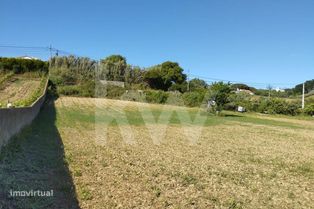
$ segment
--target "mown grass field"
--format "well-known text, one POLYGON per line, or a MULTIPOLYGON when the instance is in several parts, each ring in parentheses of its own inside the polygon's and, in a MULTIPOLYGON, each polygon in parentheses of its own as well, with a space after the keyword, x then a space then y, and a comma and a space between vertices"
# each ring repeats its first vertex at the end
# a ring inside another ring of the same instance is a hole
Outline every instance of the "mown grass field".
POLYGON ((314 192, 314 121, 311 117, 303 119, 290 117, 268 116, 257 114, 238 114, 226 111, 224 117, 210 116, 197 108, 189 109, 181 107, 156 105, 114 100, 82 98, 61 97, 55 103, 49 102, 31 126, 14 139, 12 143, 6 147, 0 158, 0 199, 5 196, 6 189, 14 187, 54 189, 56 196, 46 201, 40 198, 22 199, 2 198, 2 204, 16 208, 28 205, 32 208, 59 208, 63 206, 67 208, 243 208, 313 208, 314 192), (199 138, 191 140, 194 136, 199 134, 199 138), (28 178, 34 179, 29 183, 28 178))

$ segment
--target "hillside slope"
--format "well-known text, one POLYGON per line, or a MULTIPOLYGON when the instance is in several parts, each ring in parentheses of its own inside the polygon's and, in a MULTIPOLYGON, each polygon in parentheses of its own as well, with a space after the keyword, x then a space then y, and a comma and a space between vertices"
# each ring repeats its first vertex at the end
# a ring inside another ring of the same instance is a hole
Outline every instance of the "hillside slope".
POLYGON ((15 74, 2 81, 0 85, 0 108, 2 107, 6 107, 8 103, 8 102, 13 104, 13 105, 17 104, 18 105, 22 102, 28 100, 33 100, 31 99, 36 93, 36 91, 39 91, 38 97, 42 94, 45 82, 46 82, 46 77, 35 76, 28 74, 15 74))

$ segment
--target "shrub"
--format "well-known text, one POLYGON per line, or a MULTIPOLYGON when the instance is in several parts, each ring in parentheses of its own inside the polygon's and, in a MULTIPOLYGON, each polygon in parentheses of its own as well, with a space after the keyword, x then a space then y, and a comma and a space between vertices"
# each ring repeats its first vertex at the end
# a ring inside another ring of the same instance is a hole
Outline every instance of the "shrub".
POLYGON ((182 93, 187 91, 187 82, 184 82, 180 84, 176 83, 172 84, 170 88, 169 87, 168 91, 178 91, 182 93))
POLYGON ((297 103, 293 102, 288 102, 282 99, 274 98, 276 99, 271 98, 273 99, 265 99, 261 101, 259 106, 258 109, 259 112, 267 113, 272 114, 278 114, 295 115, 299 113, 299 106, 297 103))
POLYGON ((77 85, 70 85, 66 86, 58 86, 57 91, 58 94, 65 95, 73 95, 78 96, 80 93, 80 87, 77 85))
POLYGON ((308 115, 313 116, 314 114, 314 104, 311 104, 305 107, 307 108, 304 109, 304 113, 308 115))
POLYGON ((236 110, 236 109, 238 105, 237 106, 234 102, 230 102, 226 104, 225 104, 223 109, 226 110, 232 111, 236 110))
POLYGON ((103 87, 105 91, 105 97, 113 99, 118 99, 125 93, 125 89, 123 87, 108 85, 103 87))
POLYGON ((81 86, 80 84, 80 95, 84 97, 94 97, 95 95, 95 82, 93 81, 86 81, 88 82, 84 82, 81 86))
POLYGON ((251 111, 253 109, 252 96, 245 93, 239 92, 241 93, 234 93, 229 95, 228 100, 229 101, 225 106, 224 104, 224 109, 231 110, 235 110, 237 106, 241 106, 245 108, 247 111, 251 111))
POLYGON ((145 101, 145 96, 144 94, 139 92, 136 90, 129 90, 121 96, 122 101, 123 100, 132 101, 137 101, 141 102, 145 101))
POLYGON ((194 91, 196 92, 187 92, 183 94, 183 97, 184 105, 191 107, 197 107, 201 106, 201 105, 204 100, 205 93, 201 91, 196 91, 198 92, 194 91))
POLYGON ((146 92, 145 90, 145 97, 147 102, 152 103, 164 104, 167 101, 169 93, 168 95, 168 93, 163 91, 147 90, 146 92))
POLYGON ((169 92, 168 95, 169 95, 167 100, 167 104, 181 106, 185 105, 184 104, 184 100, 183 102, 182 94, 180 92, 176 91, 174 92, 169 92))
MULTIPOLYGON (((50 68, 50 78, 54 84, 55 83, 57 85, 77 85, 80 83, 78 82, 79 76, 75 71, 71 71, 70 69, 64 68, 50 68)), ((84 80, 82 78, 81 83, 82 81, 86 81, 86 79, 84 80)))
POLYGON ((228 99, 229 99, 229 103, 223 107, 226 109, 231 110, 237 106, 240 106, 245 107, 247 111, 259 112, 263 113, 274 114, 297 115, 300 111, 300 104, 296 102, 290 102, 284 99, 276 98, 266 98, 260 97, 260 98, 240 93, 236 94, 231 94, 228 99))

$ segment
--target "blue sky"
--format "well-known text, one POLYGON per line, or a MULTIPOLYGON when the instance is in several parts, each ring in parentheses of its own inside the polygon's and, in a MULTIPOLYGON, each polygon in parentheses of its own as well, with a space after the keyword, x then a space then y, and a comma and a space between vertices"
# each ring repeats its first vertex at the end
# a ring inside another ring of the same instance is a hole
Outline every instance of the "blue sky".
MULTIPOLYGON (((69 0, 39 1, 30 0, 26 1, 8 0, 0 0, 0 45, 43 46, 53 45, 53 47, 98 60, 111 54, 120 54, 126 57, 130 64, 146 67, 169 60, 179 62, 186 72, 204 77, 236 81, 242 81, 258 87, 265 87, 269 82, 273 86, 289 87, 297 83, 314 78, 314 1, 310 0, 202 0, 195 1, 187 0, 162 0, 150 1, 146 0, 76 1, 69 0)), ((43 52, 32 50, 24 50, 0 48, 0 56, 10 56, 28 54, 36 56, 44 56, 43 52)))

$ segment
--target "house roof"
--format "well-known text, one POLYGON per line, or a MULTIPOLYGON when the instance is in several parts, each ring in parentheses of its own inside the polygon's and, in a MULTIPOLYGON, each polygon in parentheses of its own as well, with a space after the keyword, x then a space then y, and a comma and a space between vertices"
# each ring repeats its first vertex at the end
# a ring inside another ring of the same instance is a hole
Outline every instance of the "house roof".
POLYGON ((29 56, 22 56, 17 58, 23 59, 32 60, 40 60, 38 58, 29 56))

